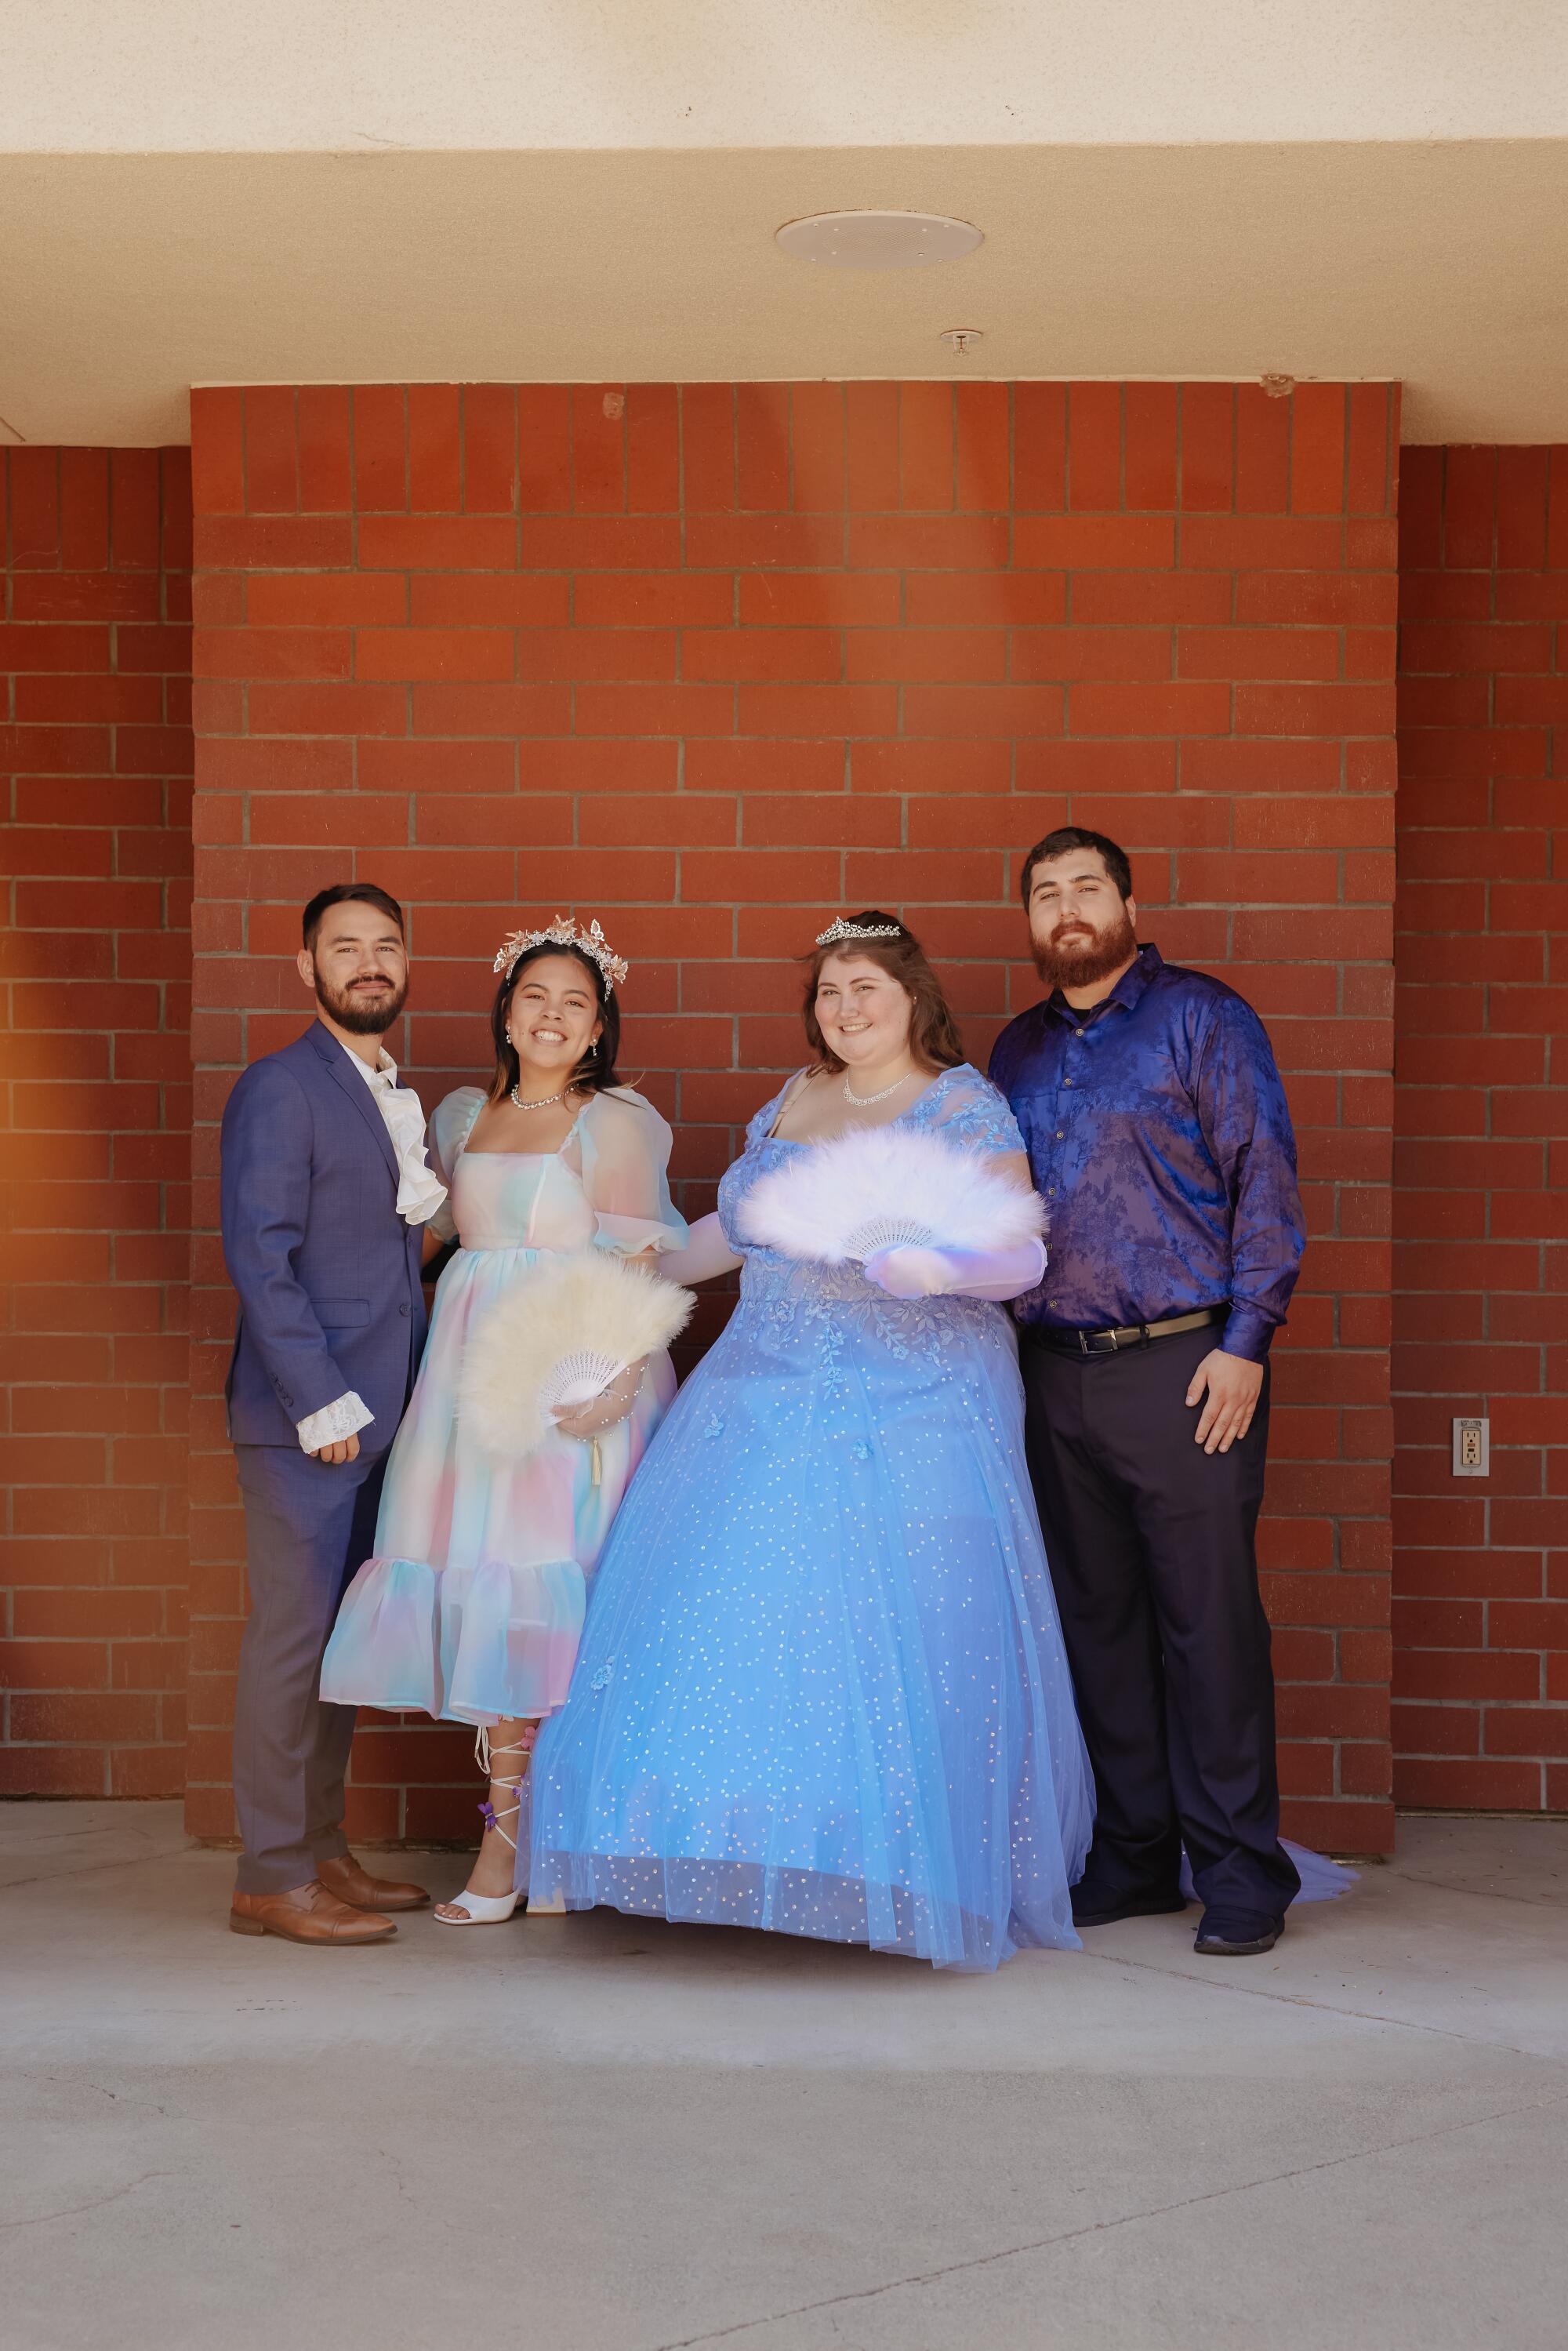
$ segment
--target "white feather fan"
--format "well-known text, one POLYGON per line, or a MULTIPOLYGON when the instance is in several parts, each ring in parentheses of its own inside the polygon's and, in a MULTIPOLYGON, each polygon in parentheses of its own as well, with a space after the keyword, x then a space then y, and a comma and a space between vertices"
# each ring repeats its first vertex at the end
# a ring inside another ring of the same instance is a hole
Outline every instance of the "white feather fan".
POLYGON ((481 1446, 494 1455, 514 1458, 532 1451, 554 1427, 553 1408, 588 1403, 638 1358, 667 1347, 684 1328, 696 1304, 692 1293, 611 1255, 591 1251, 541 1260, 478 1320, 467 1341, 458 1386, 458 1416, 481 1446))
POLYGON ((832 1264, 864 1259, 885 1247, 913 1246, 985 1250, 1011 1248, 1044 1234, 1046 1215, 1040 1197, 995 1173, 991 1157, 951 1144, 936 1133, 888 1127, 856 1130, 801 1150, 756 1183, 738 1207, 737 1220, 745 1238, 792 1259, 832 1264))

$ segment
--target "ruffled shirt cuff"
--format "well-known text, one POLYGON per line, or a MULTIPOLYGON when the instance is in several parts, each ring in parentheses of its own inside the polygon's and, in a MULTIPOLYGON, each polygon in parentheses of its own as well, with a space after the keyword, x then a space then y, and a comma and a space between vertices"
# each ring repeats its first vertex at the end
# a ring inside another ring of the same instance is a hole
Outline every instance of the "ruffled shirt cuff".
POLYGON ((340 1442, 371 1424, 374 1417, 355 1392, 350 1392, 296 1424, 301 1449, 312 1455, 327 1446, 340 1442))

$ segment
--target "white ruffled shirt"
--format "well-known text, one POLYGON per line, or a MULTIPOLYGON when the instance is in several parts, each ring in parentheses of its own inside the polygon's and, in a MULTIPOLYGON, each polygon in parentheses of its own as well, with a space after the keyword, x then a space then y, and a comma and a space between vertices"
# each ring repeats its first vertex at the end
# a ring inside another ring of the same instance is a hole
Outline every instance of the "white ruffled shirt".
MULTIPOLYGON (((399 1176, 396 1212, 410 1225, 422 1225, 431 1218, 447 1197, 446 1188, 430 1168, 425 1155, 425 1121, 420 1099, 413 1089, 398 1087, 396 1065, 382 1048, 374 1069, 349 1047, 341 1047, 373 1094, 397 1157, 399 1176)), ((301 1448, 310 1455, 370 1426, 374 1416, 351 1390, 296 1425, 301 1448)))

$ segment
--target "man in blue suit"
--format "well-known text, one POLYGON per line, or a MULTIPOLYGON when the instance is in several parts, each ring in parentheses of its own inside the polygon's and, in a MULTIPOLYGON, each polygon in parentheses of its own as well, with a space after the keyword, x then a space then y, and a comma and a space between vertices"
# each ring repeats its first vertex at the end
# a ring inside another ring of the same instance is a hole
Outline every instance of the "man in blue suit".
POLYGON ((316 998, 317 1019, 300 1039, 247 1068, 234 1088, 222 1125, 222 1226, 225 1259, 240 1309, 225 1395, 245 1510, 251 1609, 241 1649, 235 1726, 235 1792, 243 1847, 230 1922, 234 1931, 314 1944, 385 1942, 397 1931, 387 1913, 425 1905, 424 1888, 371 1878, 349 1854, 341 1821, 354 1710, 319 1700, 320 1661, 347 1579, 371 1551, 384 1462, 413 1385, 426 1328, 420 1277, 426 1221, 445 1195, 424 1160, 423 1112, 380 1043, 405 1003, 408 972, 402 914, 395 900, 371 884, 343 883, 320 892, 305 909, 298 972, 316 998))

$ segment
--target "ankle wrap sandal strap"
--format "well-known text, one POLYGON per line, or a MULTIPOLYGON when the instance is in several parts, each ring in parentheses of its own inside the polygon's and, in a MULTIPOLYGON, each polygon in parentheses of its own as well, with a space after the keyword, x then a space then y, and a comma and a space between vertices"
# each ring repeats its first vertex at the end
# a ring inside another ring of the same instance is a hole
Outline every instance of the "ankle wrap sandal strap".
POLYGON ((497 1810, 489 1795, 477 1806, 486 1831, 492 1830, 516 1852, 517 1841, 503 1823, 517 1821, 520 1815, 520 1792, 533 1750, 534 1740, 493 1747, 487 1726, 477 1727, 475 1754, 491 1789, 500 1789, 517 1796, 518 1801, 497 1810), (520 1755, 523 1759, 522 1769, 515 1779, 497 1774, 494 1767, 495 1758, 505 1755, 520 1755))

